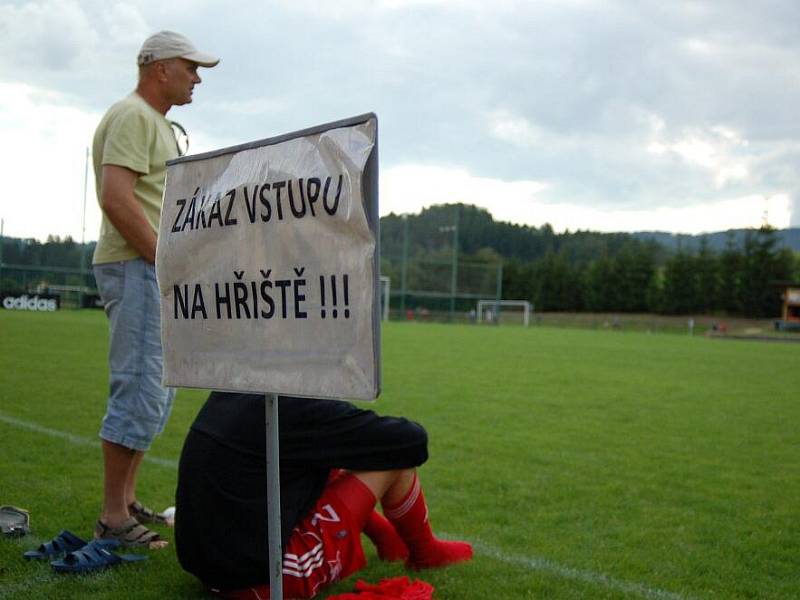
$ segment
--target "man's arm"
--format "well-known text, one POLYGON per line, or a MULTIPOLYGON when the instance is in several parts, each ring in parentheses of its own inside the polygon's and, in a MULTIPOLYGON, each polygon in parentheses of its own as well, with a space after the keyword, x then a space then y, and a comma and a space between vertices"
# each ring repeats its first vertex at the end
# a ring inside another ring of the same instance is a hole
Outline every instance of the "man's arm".
POLYGON ((139 174, 124 167, 113 165, 103 165, 102 169, 101 196, 101 208, 112 223, 126 241, 149 263, 154 264, 155 260, 157 236, 147 219, 141 206, 135 199, 134 188, 139 174))

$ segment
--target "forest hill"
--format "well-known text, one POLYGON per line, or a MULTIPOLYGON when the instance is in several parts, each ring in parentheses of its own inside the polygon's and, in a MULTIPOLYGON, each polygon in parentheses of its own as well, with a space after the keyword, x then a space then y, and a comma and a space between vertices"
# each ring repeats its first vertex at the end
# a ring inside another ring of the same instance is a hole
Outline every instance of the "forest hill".
POLYGON ((171 228, 172 234, 195 230, 236 226, 242 213, 240 204, 244 205, 246 218, 252 225, 259 221, 265 223, 275 220, 312 218, 326 214, 333 217, 339 209, 344 177, 341 173, 337 176, 300 178, 242 186, 223 192, 204 192, 198 187, 190 199, 184 198, 176 200, 178 212, 171 228))
MULTIPOLYGON (((493 220, 489 212, 471 205, 436 205, 406 216, 391 214, 380 218, 381 244, 381 274, 392 278, 392 307, 403 275, 402 256, 407 255, 406 289, 438 289, 444 276, 449 282, 453 235, 439 231, 441 226, 454 223, 454 211, 459 211, 459 264, 503 264, 502 297, 532 301, 538 311, 651 312, 666 314, 722 314, 753 317, 778 317, 781 307, 780 292, 769 282, 779 280, 800 280, 800 228, 775 231, 770 228, 736 230, 701 236, 680 236, 680 251, 657 238, 637 239, 638 234, 580 231, 557 233, 549 226, 537 228, 493 220), (434 277, 439 273, 440 279, 428 286, 421 278, 434 277), (443 276, 435 265, 447 265, 443 276)), ((59 273, 42 274, 43 267, 76 270, 90 258, 95 243, 79 244, 71 238, 49 237, 44 243, 34 239, 2 238, 2 290, 34 291, 35 283, 49 278, 57 283, 77 281, 59 273), (31 266, 40 273, 34 280, 24 267, 31 266)), ((244 189, 238 188, 230 217, 249 222, 251 210, 254 222, 268 213, 258 199, 262 192, 260 183, 254 196, 252 185, 247 186, 247 199, 256 199, 254 208, 244 201, 244 189)), ((303 179, 307 218, 332 218, 322 204, 326 180, 321 178, 317 200, 309 209, 308 180, 303 179)), ((339 185, 339 176, 334 173, 328 188, 327 205, 332 211, 339 185)), ((295 217, 288 202, 287 185, 280 189, 284 222, 295 217)), ((273 199, 277 194, 272 184, 263 194, 270 202, 271 220, 281 222, 273 199)), ((344 179, 336 216, 341 217, 347 206, 348 180, 344 179)), ((297 179, 291 184, 296 210, 301 210, 297 179)), ((223 196, 219 209, 224 224, 228 199, 223 196)), ((497 281, 492 269, 491 289, 493 295, 497 281)), ((411 296, 406 298, 406 307, 413 307, 411 296)), ((312 199, 317 186, 311 183, 312 199)), ((217 216, 212 227, 220 226, 217 216)), ((90 286, 95 284, 87 271, 90 286)), ((469 271, 461 269, 458 277, 469 271)))

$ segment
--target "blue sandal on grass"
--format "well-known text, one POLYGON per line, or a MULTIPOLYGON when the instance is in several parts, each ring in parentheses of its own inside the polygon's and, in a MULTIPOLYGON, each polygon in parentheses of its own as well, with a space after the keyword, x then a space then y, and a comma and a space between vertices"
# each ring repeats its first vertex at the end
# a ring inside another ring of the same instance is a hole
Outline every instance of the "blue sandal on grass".
POLYGON ((86 546, 87 542, 66 530, 62 530, 59 535, 49 542, 40 545, 37 550, 28 551, 24 553, 24 557, 29 560, 54 559, 86 546))
POLYGON ((51 564, 56 572, 63 573, 85 573, 104 569, 125 562, 136 562, 145 560, 149 557, 138 554, 130 554, 118 555, 111 551, 121 546, 118 540, 100 540, 94 539, 82 548, 69 553, 61 560, 52 561, 51 564))

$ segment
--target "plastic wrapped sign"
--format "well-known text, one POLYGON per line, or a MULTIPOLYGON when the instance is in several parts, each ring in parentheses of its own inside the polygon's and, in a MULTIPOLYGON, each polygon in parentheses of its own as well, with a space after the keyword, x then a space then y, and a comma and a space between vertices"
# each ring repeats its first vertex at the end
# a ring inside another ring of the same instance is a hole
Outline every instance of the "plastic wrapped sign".
POLYGON ((157 275, 160 288, 165 385, 236 391, 333 398, 375 399, 380 389, 377 117, 369 114, 265 140, 169 162, 157 249, 157 275))

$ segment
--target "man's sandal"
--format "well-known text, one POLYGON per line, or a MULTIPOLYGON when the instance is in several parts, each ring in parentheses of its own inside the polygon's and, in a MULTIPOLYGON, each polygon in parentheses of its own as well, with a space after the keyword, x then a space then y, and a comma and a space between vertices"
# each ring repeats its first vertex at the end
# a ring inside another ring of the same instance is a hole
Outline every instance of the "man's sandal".
POLYGON ((147 556, 136 554, 117 555, 111 551, 121 546, 120 541, 109 539, 100 540, 96 538, 80 549, 69 553, 62 559, 50 562, 55 572, 66 573, 85 573, 99 570, 116 565, 122 562, 133 562, 146 560, 147 556))
POLYGON ((174 526, 174 520, 169 519, 162 513, 158 513, 147 507, 138 501, 136 501, 128 506, 128 510, 131 516, 135 518, 140 524, 151 524, 162 525, 170 527, 174 526))
POLYGON ((140 524, 134 517, 131 517, 120 526, 113 529, 98 520, 95 527, 95 539, 104 540, 117 540, 123 547, 132 548, 151 548, 152 544, 163 541, 159 534, 140 524))
POLYGON ((29 560, 54 559, 79 549, 86 546, 87 542, 67 530, 63 530, 51 541, 40 545, 37 550, 32 550, 25 552, 23 556, 29 560))

